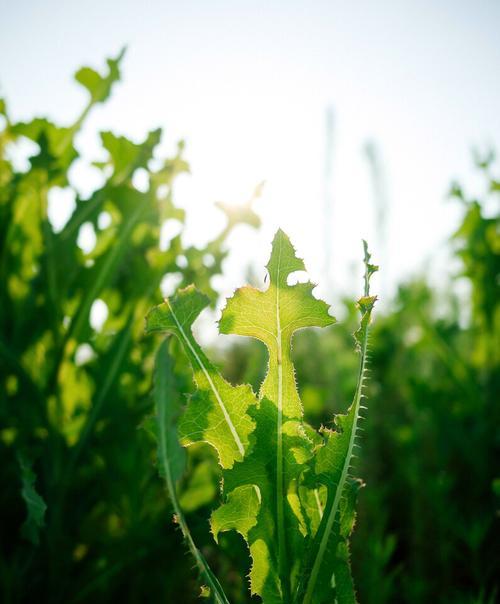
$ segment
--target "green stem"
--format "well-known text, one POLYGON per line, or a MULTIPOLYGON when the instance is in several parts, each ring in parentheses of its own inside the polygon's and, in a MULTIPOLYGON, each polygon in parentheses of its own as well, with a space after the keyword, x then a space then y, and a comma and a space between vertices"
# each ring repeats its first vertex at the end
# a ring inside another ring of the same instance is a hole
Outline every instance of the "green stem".
POLYGON ((332 531, 339 507, 340 501, 349 472, 359 416, 359 412, 362 396, 362 391, 364 375, 366 364, 367 340, 367 333, 364 338, 359 370, 357 386, 355 396, 355 422, 350 435, 348 450, 344 463, 339 483, 336 489, 333 501, 331 507, 327 504, 326 509, 329 510, 323 517, 321 523, 324 527, 322 532, 320 527, 317 534, 321 536, 319 546, 309 578, 303 604, 312 604, 315 589, 318 576, 332 531))
MULTIPOLYGON (((161 392, 155 395, 157 411, 158 441, 158 453, 159 461, 166 483, 167 489, 174 511, 177 522, 186 541, 200 573, 210 588, 212 597, 217 604, 229 604, 222 587, 194 542, 177 497, 176 483, 168 456, 172 454, 169 449, 169 439, 167 433, 170 421, 168 410, 168 404, 173 402, 167 398, 168 393, 162 387, 165 383, 167 376, 160 373, 155 379, 159 381, 161 392)), ((158 351, 158 355, 168 355, 168 340, 166 340, 158 351)), ((157 367, 158 372, 161 367, 157 367)))
MULTIPOLYGON (((288 582, 286 540, 285 528, 284 505, 284 477, 283 450, 283 377, 282 350, 282 337, 279 308, 280 310, 279 290, 277 286, 276 291, 277 348, 278 391, 277 438, 277 499, 276 503, 277 507, 278 541, 278 555, 280 575, 284 601, 289 601, 289 589, 288 582)), ((278 281, 279 279, 279 269, 278 271, 278 281)))

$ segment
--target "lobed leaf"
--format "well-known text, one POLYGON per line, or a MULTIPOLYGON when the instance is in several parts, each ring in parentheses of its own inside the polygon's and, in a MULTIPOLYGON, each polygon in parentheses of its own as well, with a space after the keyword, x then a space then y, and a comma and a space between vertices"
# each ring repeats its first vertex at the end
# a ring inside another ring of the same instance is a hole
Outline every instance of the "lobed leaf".
POLYGON ((269 352, 269 370, 260 391, 260 397, 265 396, 276 404, 283 416, 290 418, 302 418, 302 408, 296 386, 293 365, 291 358, 291 341, 293 333, 299 329, 312 326, 323 327, 333 324, 335 320, 328 312, 329 305, 313 297, 312 292, 315 286, 310 282, 289 286, 287 280, 292 273, 305 270, 303 260, 297 257, 288 237, 282 230, 278 230, 273 240, 271 257, 267 265, 270 281, 268 289, 264 292, 249 286, 238 289, 232 298, 228 300, 219 323, 220 332, 226 334, 234 334, 254 337, 265 343, 269 352))
POLYGON ((93 103, 102 103, 109 97, 113 84, 120 79, 120 64, 127 49, 123 48, 115 59, 107 59, 108 73, 103 76, 90 67, 82 67, 75 75, 75 80, 85 87, 89 93, 93 103))
POLYGON ((218 453, 221 466, 226 469, 232 467, 235 461, 241 461, 250 444, 250 434, 254 431, 255 423, 247 412, 257 402, 250 386, 233 386, 224 379, 205 355, 194 338, 192 331, 192 324, 202 310, 208 306, 209 302, 208 298, 192 286, 189 286, 150 311, 146 320, 146 329, 148 333, 159 331, 173 334, 179 339, 191 363, 198 392, 190 398, 188 406, 180 422, 179 431, 182 444, 187 445, 202 441, 211 444, 218 453))
POLYGON ((370 318, 376 298, 369 294, 369 279, 377 268, 369 263, 369 255, 365 243, 365 290, 357 305, 361 312, 360 329, 353 335, 361 355, 358 384, 353 402, 346 415, 336 416, 336 430, 322 429, 319 434, 304 421, 291 355, 292 338, 295 331, 307 327, 324 327, 335 322, 325 303, 312 295, 314 285, 310 283, 289 284, 290 275, 305 268, 286 235, 280 229, 274 238, 268 265, 269 285, 265 292, 248 286, 237 290, 227 302, 219 323, 220 332, 254 337, 264 342, 269 352, 268 369, 257 400, 248 386, 230 386, 205 356, 192 335, 192 324, 208 303, 208 299, 191 285, 147 314, 147 332, 161 331, 174 334, 182 344, 190 360, 198 390, 190 399, 186 410, 178 422, 181 442, 185 446, 201 441, 209 442, 218 453, 223 472, 223 503, 212 513, 210 524, 216 542, 221 532, 235 530, 247 541, 251 558, 250 585, 252 594, 260 596, 265 604, 299 603, 320 604, 336 600, 341 604, 356 602, 350 569, 348 540, 354 523, 355 499, 360 483, 349 475, 361 405, 370 318))
POLYGON ((295 272, 305 270, 304 262, 299 258, 285 233, 279 229, 273 240, 271 256, 267 266, 270 284, 266 292, 247 286, 237 290, 223 311, 219 326, 221 332, 255 337, 266 344, 269 354, 269 368, 259 393, 260 404, 256 412, 255 447, 242 463, 236 464, 232 470, 224 473, 224 491, 228 496, 236 489, 253 485, 259 489, 261 504, 255 518, 255 526, 248 533, 247 539, 253 563, 250 575, 252 593, 261 595, 265 602, 280 602, 289 600, 303 551, 305 524, 297 493, 297 481, 305 463, 312 457, 313 440, 309 438, 302 422, 303 411, 297 390, 291 352, 292 335, 296 330, 311 326, 323 327, 334 323, 335 319, 328 314, 328 305, 312 296, 314 285, 310 283, 288 285, 288 277, 295 272))

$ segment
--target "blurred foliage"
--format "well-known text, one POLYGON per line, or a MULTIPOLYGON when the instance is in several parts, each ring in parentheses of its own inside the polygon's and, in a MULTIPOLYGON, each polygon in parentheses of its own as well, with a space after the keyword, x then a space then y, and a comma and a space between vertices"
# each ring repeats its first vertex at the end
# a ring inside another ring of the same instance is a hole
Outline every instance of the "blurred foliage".
MULTIPOLYGON (((142 337, 144 312, 161 299, 161 284, 166 275, 183 285, 193 282, 215 300, 210 278, 220 272, 227 234, 239 221, 259 226, 250 204, 237 211, 226 207, 227 227, 202 249, 183 246, 184 213, 173 203, 175 177, 188 170, 180 143, 176 156, 159 160, 155 151, 162 133, 153 130, 140 145, 107 131, 100 136, 108 161, 95 163, 104 184, 83 200, 73 188, 69 174, 79 157, 74 140, 91 108, 107 99, 120 74, 121 56, 109 61, 104 76, 86 67, 76 77, 89 93, 89 102, 75 124, 64 128, 40 117, 26 123, 12 123, 5 102, 0 99, 0 508, 0 602, 192 602, 197 589, 195 578, 154 464, 155 446, 147 430, 138 429, 152 412, 151 387, 155 340, 142 337), (51 195, 60 190, 74 194, 75 206, 66 225, 56 230, 47 216, 51 195), (160 247, 161 226, 167 220, 175 221, 181 233, 160 247), (92 250, 84 252, 77 242, 85 229, 96 237, 92 250), (26 148, 34 150, 26 167, 18 159, 26 148), (106 317, 102 325, 90 319, 99 307, 106 317), (147 187, 133 186, 137 174, 146 175, 147 187)), ((424 278, 409 279, 376 317, 371 339, 371 379, 358 473, 368 484, 360 493, 352 559, 354 575, 362 604, 393 602, 492 603, 498 599, 500 479, 500 405, 500 181, 494 175, 494 159, 490 156, 477 159, 489 191, 482 199, 471 199, 459 185, 452 186, 453 201, 463 205, 463 221, 449 243, 461 266, 459 295, 450 282, 437 289, 424 278)), ((354 391, 357 361, 352 344, 355 309, 345 302, 346 320, 326 333, 308 331, 295 336, 293 354, 306 414, 313 425, 330 424, 332 413, 345 411, 354 391)), ((191 446, 178 497, 196 542, 221 580, 231 602, 247 602, 245 546, 239 537, 226 533, 219 538, 225 554, 216 556, 207 521, 218 492, 219 470, 207 447, 191 446)), ((265 347, 256 342, 216 352, 231 383, 260 383, 265 347)), ((191 381, 179 353, 175 370, 183 391, 190 391, 191 381)))
MULTIPOLYGON (((183 285, 194 281, 215 302, 211 278, 220 272, 228 234, 238 223, 260 225, 250 203, 237 209, 221 205, 228 225, 203 248, 183 246, 184 212, 173 204, 173 186, 178 175, 188 171, 181 142, 174 157, 161 158, 154 152, 161 139, 161 130, 151 131, 141 144, 108 131, 99 135, 108 159, 93 164, 101 173, 102 185, 83 200, 71 184, 70 174, 79 156, 74 140, 91 108, 107 99, 113 86, 119 79, 122 54, 108 61, 104 76, 89 68, 79 70, 75 79, 87 89, 90 98, 79 119, 67 128, 40 117, 25 123, 12 123, 5 102, 1 101, 0 160, 0 394, 1 505, 0 602, 56 602, 165 601, 174 599, 193 581, 190 566, 181 563, 175 573, 165 570, 178 559, 180 539, 169 520, 168 505, 153 464, 153 442, 146 431, 137 429, 152 408, 150 391, 154 341, 143 337, 144 314, 162 298, 161 285, 166 276, 183 285), (74 208, 65 226, 56 229, 50 219, 49 206, 55 193, 63 204, 74 197, 74 208), (176 222, 179 234, 160 246, 161 228, 166 221, 176 222), (27 149, 33 149, 25 168, 21 160, 27 149), (139 188, 135 185, 138 174, 146 184, 139 188), (79 245, 85 232, 87 245, 79 245)), ((195 507, 190 493, 199 489, 204 477, 197 468, 183 496, 187 509, 195 507)), ((196 464, 197 451, 191 452, 189 463, 196 464)))

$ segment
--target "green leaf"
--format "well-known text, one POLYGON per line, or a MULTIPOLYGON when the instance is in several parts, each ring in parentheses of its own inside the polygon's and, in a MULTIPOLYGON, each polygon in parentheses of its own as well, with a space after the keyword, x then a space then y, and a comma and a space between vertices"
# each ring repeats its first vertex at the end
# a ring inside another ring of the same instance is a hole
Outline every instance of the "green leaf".
POLYGON ((256 445, 245 461, 224 474, 224 490, 226 494, 244 486, 254 485, 259 490, 261 503, 255 526, 247 535, 253 563, 250 576, 252 592, 261 595, 266 603, 288 601, 301 558, 304 539, 304 520, 297 493, 297 480, 305 464, 312 454, 313 442, 307 435, 302 421, 303 412, 296 386, 291 353, 292 336, 296 330, 311 326, 323 327, 334 323, 335 319, 328 314, 328 305, 312 296, 313 284, 307 283, 288 285, 288 278, 293 272, 305 270, 303 261, 297 257, 288 237, 280 229, 273 240, 271 256, 267 266, 270 282, 268 289, 263 291, 250 287, 240 288, 228 301, 219 324, 221 332, 255 337, 265 343, 269 352, 269 369, 260 391, 260 405, 256 413, 256 445))
POLYGON ((164 332, 173 334, 178 338, 191 362, 198 391, 190 398, 188 406, 180 422, 179 429, 182 444, 187 445, 202 441, 211 444, 218 453, 220 463, 223 468, 231 468, 235 461, 241 461, 250 444, 249 438, 254 429, 255 424, 248 413, 249 408, 256 404, 256 398, 248 385, 234 387, 225 380, 205 355, 194 338, 192 331, 193 323, 200 313, 209 303, 208 298, 192 286, 189 286, 149 312, 146 321, 146 332, 164 332))
POLYGON ((110 157, 109 162, 113 167, 113 175, 112 180, 113 184, 120 184, 132 176, 134 171, 139 168, 146 168, 153 154, 155 147, 159 144, 161 137, 162 129, 157 129, 150 132, 143 143, 135 143, 123 136, 117 136, 111 132, 107 131, 100 134, 103 146, 108 152, 110 157))
POLYGON ((342 578, 338 577, 337 582, 342 588, 343 602, 355 601, 354 592, 348 597, 348 582, 346 578, 346 566, 348 559, 346 552, 347 542, 338 549, 340 537, 337 525, 342 516, 341 507, 342 498, 346 497, 349 504, 343 514, 354 514, 354 500, 349 496, 350 472, 354 449, 356 445, 357 431, 362 405, 368 342, 368 329, 376 297, 370 296, 370 277, 378 268, 369 263, 370 257, 365 241, 364 243, 365 282, 364 295, 358 300, 358 307, 361 313, 360 327, 354 335, 357 348, 360 353, 360 362, 357 386, 353 402, 346 415, 339 415, 335 417, 336 430, 323 430, 324 445, 318 449, 313 463, 318 482, 327 487, 327 500, 320 524, 310 547, 300 584, 297 593, 296 602, 303 596, 303 604, 322 602, 318 598, 318 593, 332 585, 331 579, 335 563, 342 578), (343 564, 337 563, 338 552, 344 552, 340 557, 343 564))
POLYGON ((39 169, 46 172, 45 176, 51 185, 65 186, 68 182, 67 172, 72 163, 78 156, 73 144, 75 127, 61 127, 57 126, 45 118, 35 118, 29 122, 20 122, 13 125, 9 130, 16 136, 23 136, 35 142, 39 148, 39 152, 29 158, 33 169, 39 169))
POLYGON ((260 505, 260 490, 254 485, 246 485, 232 490, 227 499, 226 503, 219 507, 211 516, 211 527, 215 539, 217 542, 219 533, 233 529, 240 533, 246 539, 248 539, 248 532, 255 526, 257 519, 257 515, 260 505))
POLYGON ((147 314, 147 332, 159 331, 174 334, 182 344, 191 362, 198 391, 190 397, 186 411, 179 421, 180 442, 186 446, 201 441, 209 442, 218 453, 223 470, 223 503, 211 515, 211 529, 217 541, 221 532, 232 530, 239 532, 247 542, 252 560, 250 584, 252 594, 259 595, 265 604, 282 604, 286 602, 323 603, 336 598, 341 604, 350 604, 355 601, 353 582, 350 574, 348 540, 354 521, 355 493, 360 485, 349 473, 361 405, 369 323, 375 300, 369 293, 369 279, 377 268, 369 263, 369 255, 365 246, 365 290, 357 305, 361 312, 361 326, 354 336, 361 354, 358 386, 353 402, 346 416, 337 416, 337 430, 324 430, 319 434, 304 422, 291 355, 292 338, 295 331, 309 326, 322 327, 334 323, 326 304, 312 296, 314 285, 310 283, 288 284, 290 274, 304 270, 303 261, 297 257, 287 236, 279 230, 274 238, 268 266, 269 287, 264 291, 249 287, 240 288, 227 302, 219 323, 220 332, 254 337, 264 342, 269 352, 268 370, 256 402, 248 386, 232 386, 224 380, 202 352, 192 334, 193 323, 209 300, 192 286, 183 289, 147 314))
POLYGON ((185 453, 179 442, 176 427, 176 422, 181 408, 178 390, 175 385, 175 377, 173 369, 173 360, 168 351, 168 340, 164 340, 156 355, 154 390, 154 394, 156 409, 156 429, 158 445, 158 459, 160 474, 165 478, 167 489, 175 514, 175 519, 181 530, 191 553, 195 560, 201 576, 208 586, 215 602, 219 604, 229 604, 222 588, 214 575, 205 559, 195 544, 177 498, 176 483, 184 472, 185 464, 185 453))
POLYGON ((170 488, 181 478, 184 472, 186 463, 186 452, 179 442, 176 425, 178 418, 182 411, 180 397, 177 390, 172 358, 168 350, 169 340, 165 339, 156 353, 154 380, 154 397, 156 408, 156 416, 157 428, 159 469, 162 476, 166 479, 170 494, 175 493, 175 489, 170 488))
MULTIPOLYGON (((259 409, 252 412, 256 419, 255 444, 251 452, 242 463, 235 464, 233 468, 223 472, 224 492, 227 496, 227 502, 212 515, 211 523, 214 534, 233 528, 245 537, 248 543, 252 560, 250 579, 252 593, 260 595, 266 603, 278 603, 284 600, 283 582, 279 570, 279 550, 277 542, 278 521, 277 516, 277 474, 276 467, 277 445, 277 409, 275 404, 265 398, 260 401, 259 409), (240 526, 234 517, 233 526, 220 524, 218 514, 230 503, 233 493, 245 491, 250 492, 254 490, 257 496, 250 508, 246 509, 240 526)), ((293 484, 302 470, 304 462, 311 456, 312 443, 305 435, 299 422, 293 420, 285 423, 282 428, 282 436, 283 448, 286 453, 284 457, 283 469, 285 488, 285 501, 282 507, 284 515, 283 521, 287 532, 287 544, 293 554, 299 552, 303 537, 300 531, 300 522, 294 507, 293 484)), ((294 558, 295 564, 300 563, 300 558, 294 558)))
POLYGON ((39 537, 41 528, 45 525, 45 515, 47 508, 45 501, 36 490, 35 486, 36 480, 36 476, 32 468, 32 464, 27 458, 20 454, 18 459, 21 470, 22 487, 21 492, 22 497, 26 504, 27 510, 27 517, 21 528, 21 534, 35 545, 39 545, 39 537))
POLYGON ((355 604, 356 602, 354 583, 352 578, 350 565, 349 538, 354 527, 356 515, 355 512, 357 497, 359 490, 363 485, 360 480, 349 477, 346 482, 343 497, 340 503, 340 508, 339 512, 340 516, 337 545, 333 560, 332 568, 334 577, 333 582, 335 589, 335 596, 338 604, 355 604))
POLYGON ((113 84, 120 79, 120 64, 127 49, 123 48, 115 59, 107 59, 108 73, 104 76, 89 67, 82 67, 75 75, 75 79, 87 89, 93 103, 102 103, 109 97, 113 84))
POLYGON ((269 288, 264 292, 249 286, 238 289, 232 298, 228 300, 219 324, 220 332, 254 337, 264 342, 269 350, 269 369, 260 392, 261 397, 265 396, 277 405, 280 418, 302 418, 302 408, 296 386, 293 365, 291 358, 291 341, 293 333, 299 329, 312 326, 323 327, 333 324, 335 320, 328 312, 328 305, 311 295, 315 285, 309 282, 289 286, 286 281, 292 273, 305 270, 304 262, 296 256, 295 251, 284 231, 278 230, 273 240, 271 257, 267 266, 270 279, 269 288))

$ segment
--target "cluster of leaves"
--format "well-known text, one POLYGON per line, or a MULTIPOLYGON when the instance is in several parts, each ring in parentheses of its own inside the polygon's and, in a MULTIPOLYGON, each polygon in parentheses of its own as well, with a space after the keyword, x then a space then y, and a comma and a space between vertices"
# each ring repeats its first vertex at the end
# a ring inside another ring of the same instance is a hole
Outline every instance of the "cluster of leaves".
MULTIPOLYGON (((0 486, 0 601, 5 602, 194 602, 197 594, 189 557, 181 555, 183 539, 167 519, 170 510, 153 465, 155 444, 147 431, 136 429, 152 411, 151 380, 156 342, 143 336, 143 313, 160 298, 163 275, 174 275, 184 286, 193 282, 214 301, 211 277, 220 272, 226 235, 238 221, 259 224, 249 205, 236 211, 225 208, 228 226, 203 249, 185 247, 179 234, 164 249, 159 246, 161 223, 170 218, 183 230, 184 214, 174 206, 172 189, 176 176, 187 169, 181 144, 175 157, 158 161, 159 132, 152 132, 141 145, 106 132, 100 136, 109 161, 98 164, 104 184, 87 199, 80 199, 67 178, 80 160, 73 141, 91 108, 106 99, 120 74, 119 56, 102 75, 85 67, 76 75, 91 97, 81 116, 71 127, 60 127, 43 118, 13 124, 5 102, 0 100, 0 486), (76 206, 68 223, 59 231, 48 221, 48 205, 54 190, 72 191, 76 206), (93 231, 97 242, 87 253, 77 246, 82 228, 93 231), (100 327, 89 320, 95 307, 107 308, 107 320, 100 327), (147 174, 148 191, 133 185, 138 169, 147 174), (27 147, 35 149, 26 168, 17 160, 27 147)), ((367 392, 372 402, 364 427, 363 452, 356 468, 370 487, 359 492, 357 527, 351 539, 353 570, 361 603, 374 604, 391 602, 492 604, 498 596, 499 449, 500 251, 498 200, 500 185, 491 157, 479 162, 489 193, 473 200, 456 184, 452 196, 464 207, 464 219, 452 241, 469 287, 460 297, 436 289, 423 278, 406 281, 375 324, 370 338, 371 376, 367 392)), ((254 602, 245 585, 248 551, 241 538, 222 522, 241 492, 253 518, 256 507, 256 489, 246 491, 234 469, 257 465, 256 453, 277 450, 277 439, 265 438, 264 421, 278 423, 275 411, 255 397, 248 409, 252 430, 243 442, 246 458, 221 471, 211 445, 197 442, 186 448, 178 443, 177 423, 184 424, 184 445, 189 442, 180 393, 191 391, 191 370, 177 341, 172 337, 158 352, 156 378, 158 460, 169 485, 176 516, 213 596, 224 602, 225 596, 209 568, 216 570, 231 603, 254 602), (208 530, 207 516, 219 519, 218 550, 208 530), (223 506, 215 510, 220 475, 226 476, 223 506)), ((356 384, 357 356, 351 348, 358 310, 348 302, 345 321, 331 330, 302 330, 294 336, 293 359, 306 419, 283 417, 283 427, 302 424, 308 439, 318 438, 308 426, 330 425, 332 414, 345 413, 356 384)), ((264 377, 268 354, 261 342, 248 338, 217 355, 227 383, 251 383, 257 392, 264 377)), ((293 477, 285 503, 285 520, 297 536, 297 496, 302 508, 308 549, 319 529, 303 496, 318 477, 320 495, 328 489, 310 457, 298 483, 293 475, 294 445, 283 463, 284 475, 293 477)), ((271 544, 268 586, 281 585, 277 535, 271 544)), ((273 464, 258 477, 265 497, 275 497, 273 464)), ((275 527, 278 506, 270 506, 271 516, 245 528, 251 541, 265 520, 275 527)), ((303 454, 303 434, 284 434, 283 443, 298 442, 297 455, 303 454)), ((290 586, 302 584, 301 572, 290 575, 290 586)), ((288 569, 297 560, 287 557, 288 569)))
MULTIPOLYGON (((500 214, 498 207, 500 184, 491 158, 478 166, 485 193, 472 199, 461 186, 453 185, 452 200, 463 208, 463 220, 450 241, 455 258, 450 263, 460 280, 457 294, 453 282, 443 278, 443 290, 432 285, 423 277, 415 277, 400 285, 395 298, 378 313, 370 337, 370 379, 367 392, 370 400, 358 469, 368 486, 360 492, 357 527, 352 539, 353 569, 361 603, 384 604, 388 602, 493 603, 499 597, 498 566, 500 487, 499 475, 500 373, 500 214)), ((356 361, 350 346, 350 332, 357 318, 352 304, 346 301, 344 322, 331 331, 303 331, 294 342, 294 357, 307 419, 318 426, 332 413, 344 411, 352 388, 352 374, 356 361)), ((226 373, 230 380, 247 379, 256 384, 262 352, 259 348, 238 345, 229 352, 226 373)))
POLYGON ((270 286, 264 291, 248 286, 238 289, 227 302, 219 323, 220 333, 252 337, 264 343, 268 353, 267 373, 256 396, 249 385, 234 386, 227 382, 202 351, 192 334, 192 324, 208 304, 208 298, 191 285, 148 312, 147 332, 165 332, 179 339, 191 363, 197 389, 183 413, 179 411, 167 346, 163 344, 158 354, 156 378, 157 428, 161 465, 179 522, 216 602, 227 602, 226 596, 194 546, 176 500, 176 483, 183 470, 181 444, 186 447, 202 442, 210 444, 217 453, 222 472, 222 504, 211 514, 210 525, 215 540, 225 531, 236 530, 247 542, 251 558, 250 591, 266 604, 338 602, 344 604, 356 602, 350 568, 348 540, 354 524, 356 495, 361 483, 352 476, 351 467, 362 403, 369 323, 376 297, 369 295, 369 280, 378 267, 372 265, 365 245, 365 292, 358 302, 362 320, 354 338, 360 357, 358 379, 353 402, 346 415, 337 415, 335 429, 316 430, 306 423, 296 384, 291 351, 292 337, 296 331, 309 327, 325 327, 335 322, 326 304, 312 296, 313 283, 288 284, 291 275, 306 268, 297 256, 288 238, 280 229, 273 240, 271 256, 267 266, 270 286))
POLYGON ((182 573, 165 582, 161 565, 153 560, 160 549, 164 558, 172 558, 179 539, 162 529, 165 504, 151 462, 151 440, 147 433, 136 429, 150 409, 150 374, 154 360, 154 343, 143 335, 143 315, 161 294, 162 280, 169 274, 182 283, 190 283, 195 275, 200 288, 215 300, 210 278, 220 273, 228 234, 239 223, 260 224, 249 203, 237 209, 220 205, 227 218, 227 227, 202 249, 183 246, 184 212, 173 204, 173 187, 176 177, 189 169, 180 143, 175 157, 158 158, 155 150, 161 140, 161 130, 151 131, 141 144, 106 131, 99 134, 107 159, 93 164, 101 173, 102 185, 87 198, 81 198, 68 177, 79 156, 74 141, 92 107, 107 100, 120 75, 121 55, 107 61, 107 73, 101 74, 88 67, 78 70, 76 80, 87 90, 89 99, 80 117, 71 126, 61 127, 44 118, 14 124, 4 101, 0 101, 0 445, 1 505, 0 598, 4 602, 39 601, 63 602, 119 600, 123 591, 136 602, 147 592, 178 593, 173 583, 187 581, 182 573), (64 227, 55 229, 49 218, 50 197, 62 189, 74 197, 74 208, 64 227), (124 585, 119 574, 140 560, 148 561, 149 572, 135 575, 124 585), (166 220, 177 222, 179 234, 160 246, 161 229, 166 220), (83 231, 92 232, 96 243, 86 252, 77 244, 83 231), (19 165, 18 158, 26 147, 34 149, 25 168, 19 165), (146 185, 139 188, 134 184, 139 170, 146 185), (91 319, 100 310, 100 322, 91 319), (162 545, 156 538, 163 531, 162 545))

